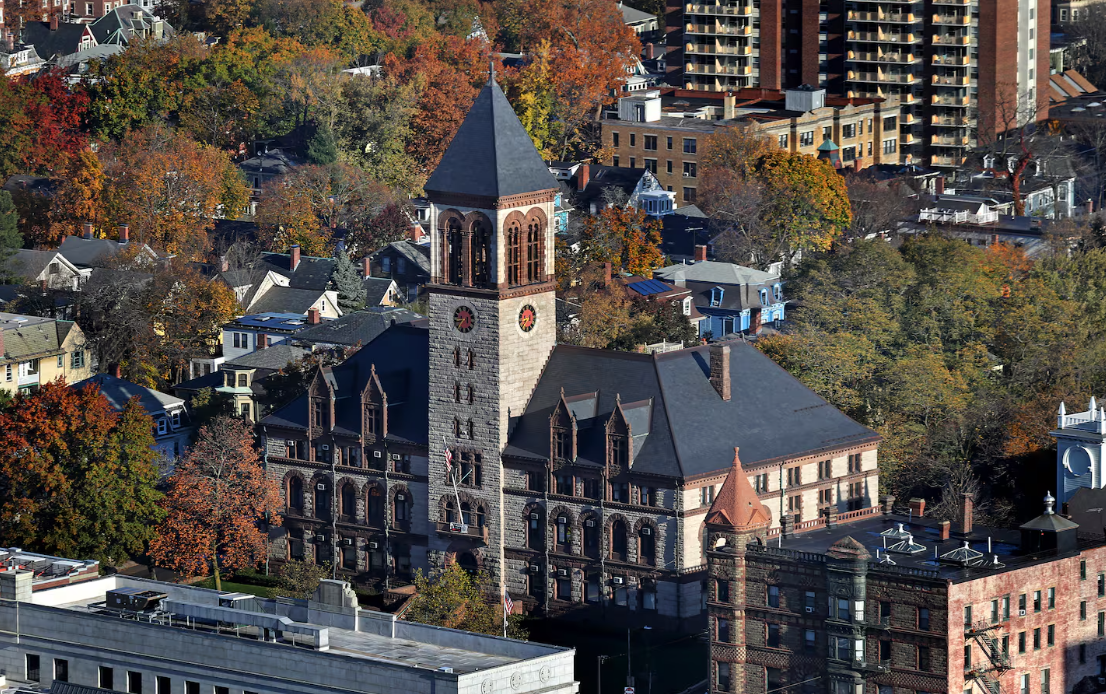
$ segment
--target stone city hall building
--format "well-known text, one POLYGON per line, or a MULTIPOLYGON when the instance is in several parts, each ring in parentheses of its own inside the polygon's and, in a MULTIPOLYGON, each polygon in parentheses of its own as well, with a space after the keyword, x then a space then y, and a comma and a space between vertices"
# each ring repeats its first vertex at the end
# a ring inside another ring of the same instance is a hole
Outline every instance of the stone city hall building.
POLYGON ((702 614, 706 560, 702 542, 706 513, 729 469, 732 446, 740 444, 771 526, 811 523, 830 512, 856 513, 871 506, 878 488, 877 435, 839 412, 749 345, 724 343, 653 355, 556 345, 553 204, 558 187, 494 79, 484 87, 426 187, 433 215, 429 320, 390 328, 340 365, 320 370, 304 394, 260 423, 266 440, 267 470, 283 484, 284 525, 271 531, 272 559, 332 562, 338 575, 360 584, 395 585, 420 568, 431 571, 452 562, 485 570, 524 607, 556 614, 585 603, 611 605, 673 621, 702 614))
POLYGON ((1099 527, 1086 535, 1077 524, 1053 511, 1054 497, 1046 494, 1043 514, 1012 530, 973 526, 971 497, 964 498, 962 520, 955 526, 924 517, 924 500, 912 500, 910 514, 894 514, 891 496, 872 512, 831 517, 801 532, 770 539, 770 517, 735 458, 733 470, 707 515, 709 577, 707 598, 711 647, 710 692, 822 694, 1060 694, 1106 691, 1106 542, 1099 527))

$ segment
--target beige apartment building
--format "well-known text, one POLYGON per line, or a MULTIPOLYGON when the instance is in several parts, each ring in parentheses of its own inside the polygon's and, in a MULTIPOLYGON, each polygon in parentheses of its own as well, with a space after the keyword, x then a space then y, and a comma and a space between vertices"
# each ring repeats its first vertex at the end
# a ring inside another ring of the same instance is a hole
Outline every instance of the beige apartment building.
POLYGON ((858 170, 876 164, 897 164, 901 162, 900 105, 896 99, 827 97, 824 90, 807 88, 776 92, 758 89, 716 94, 666 88, 621 97, 617 111, 609 111, 601 124, 604 149, 608 154, 603 164, 650 170, 666 190, 677 193, 677 205, 689 205, 698 202, 699 165, 698 156, 705 139, 720 127, 740 127, 758 133, 779 149, 818 156, 818 147, 828 140, 840 147, 841 166, 858 170))
POLYGON ((62 378, 70 384, 86 379, 92 374, 83 331, 74 322, 0 312, 0 390, 15 396, 17 392, 37 389, 40 385, 62 378))

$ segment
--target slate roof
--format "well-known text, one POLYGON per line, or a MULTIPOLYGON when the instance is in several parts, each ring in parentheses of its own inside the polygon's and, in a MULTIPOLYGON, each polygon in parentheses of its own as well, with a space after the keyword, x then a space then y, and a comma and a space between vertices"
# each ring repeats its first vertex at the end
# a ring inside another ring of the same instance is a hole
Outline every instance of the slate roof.
POLYGON ((259 173, 275 175, 282 175, 305 163, 301 159, 278 148, 274 148, 266 152, 258 154, 239 163, 239 168, 248 173, 259 173))
MULTIPOLYGON (((687 214, 688 208, 682 207, 677 209, 675 213, 660 216, 662 225, 661 236, 661 250, 667 256, 673 256, 693 258, 696 245, 709 245, 713 235, 708 219, 699 214, 687 214)), ((699 208, 691 207, 697 213, 699 208)))
POLYGON ((684 281, 706 282, 723 285, 756 285, 773 282, 779 279, 778 275, 731 263, 712 261, 702 261, 697 263, 673 265, 654 271, 654 276, 660 279, 673 282, 684 281))
POLYGON ((741 466, 739 450, 735 448, 731 470, 714 500, 705 518, 706 523, 728 526, 734 528, 743 528, 766 526, 770 523, 770 516, 750 484, 747 476, 741 466))
POLYGON ((624 23, 629 24, 634 24, 656 19, 656 16, 650 13, 642 11, 625 4, 624 2, 619 2, 619 8, 623 16, 624 23))
POLYGON ((49 251, 26 249, 19 249, 10 256, 6 264, 6 269, 19 277, 30 280, 37 279, 50 263, 59 255, 57 251, 49 251))
POLYGON ((141 37, 145 35, 153 36, 154 22, 161 21, 164 31, 164 36, 157 38, 170 38, 176 33, 170 25, 136 4, 128 4, 114 9, 92 23, 90 28, 98 44, 127 45, 134 37, 136 33, 141 37))
POLYGON ((5 181, 3 185, 3 189, 13 193, 27 191, 49 197, 53 196, 56 192, 58 187, 58 180, 49 177, 24 174, 14 174, 5 181))
POLYGON ((376 253, 377 256, 386 250, 392 250, 402 255, 410 262, 414 264, 429 278, 431 270, 430 257, 430 250, 429 245, 418 244, 409 240, 401 240, 390 244, 376 253))
POLYGON ((558 185, 542 159, 500 87, 493 77, 481 90, 437 167, 423 187, 429 193, 450 193, 495 198, 538 191, 558 189, 558 185))
POLYGON ((730 361, 733 397, 724 402, 709 382, 709 346, 703 346, 655 355, 605 351, 559 344, 554 350, 531 399, 510 436, 505 454, 536 459, 548 458, 549 417, 560 398, 562 386, 567 397, 598 392, 594 422, 579 421, 578 464, 603 464, 603 425, 609 418, 619 396, 622 403, 651 402, 651 431, 640 447, 635 439, 632 469, 636 472, 687 478, 715 473, 731 466, 733 446, 740 446, 746 469, 771 461, 867 441, 878 442, 878 434, 845 416, 753 347, 739 342, 731 342, 730 361))
POLYGON ((387 297, 389 291, 394 285, 394 281, 389 278, 367 277, 362 280, 363 286, 366 292, 365 306, 379 306, 387 297))
POLYGON ((0 312, 0 329, 3 338, 0 347, 0 361, 16 361, 53 355, 61 352, 61 346, 74 324, 69 321, 63 321, 40 317, 0 312))
POLYGON ((261 313, 272 312, 305 314, 320 298, 323 294, 323 289, 308 289, 278 286, 273 286, 265 291, 260 297, 254 299, 249 303, 248 310, 252 313, 261 313))
POLYGON ((138 397, 141 405, 147 413, 152 416, 166 411, 171 408, 184 405, 184 401, 178 397, 136 384, 127 380, 108 374, 98 374, 72 385, 76 389, 82 389, 90 385, 97 385, 111 406, 117 411, 122 411, 131 397, 138 397))
MULTIPOLYGON (((388 399, 388 440, 428 446, 428 382, 429 344, 428 331, 424 324, 399 324, 393 326, 341 364, 324 371, 336 394, 336 416, 335 429, 339 434, 356 435, 360 433, 360 395, 366 385, 373 365, 388 399)), ((308 398, 305 392, 286 406, 264 418, 261 425, 306 430, 308 398)))
POLYGON ((589 181, 584 189, 571 194, 576 207, 589 210, 592 202, 598 201, 600 208, 605 207, 602 197, 605 189, 612 187, 620 189, 628 196, 632 194, 647 171, 646 169, 595 165, 589 165, 589 181))
POLYGON ((34 46, 37 52, 43 59, 48 61, 57 56, 69 55, 79 50, 86 25, 66 22, 59 22, 57 31, 51 31, 49 23, 43 22, 30 22, 22 29, 22 42, 34 46))
POLYGON ((296 333, 295 338, 296 343, 354 346, 359 343, 363 345, 369 344, 390 327, 394 325, 422 320, 423 316, 406 309, 389 307, 372 307, 359 311, 351 312, 337 319, 323 322, 316 326, 309 327, 296 333))
POLYGON ((315 289, 321 291, 327 289, 332 275, 335 262, 335 258, 323 258, 308 256, 302 256, 298 265, 294 271, 291 267, 291 256, 288 254, 264 253, 254 265, 254 277, 263 277, 265 272, 272 271, 289 279, 289 287, 300 289, 315 289))
POLYGON ((285 368, 290 362, 296 361, 312 350, 302 347, 290 345, 285 342, 257 350, 228 361, 223 364, 223 368, 264 369, 275 371, 285 368))
POLYGON ((77 267, 91 268, 96 267, 103 267, 110 258, 128 245, 111 239, 87 239, 76 236, 67 236, 63 241, 58 250, 64 257, 77 267))

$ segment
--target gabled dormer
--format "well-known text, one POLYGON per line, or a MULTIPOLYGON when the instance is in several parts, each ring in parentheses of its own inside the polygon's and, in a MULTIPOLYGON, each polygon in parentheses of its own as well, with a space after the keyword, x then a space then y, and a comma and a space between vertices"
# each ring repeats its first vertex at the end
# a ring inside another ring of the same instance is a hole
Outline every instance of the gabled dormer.
POLYGON ((631 425, 624 412, 619 398, 605 427, 606 439, 606 463, 608 478, 612 479, 629 470, 632 454, 632 436, 631 425))
POLYGON ((551 460, 555 466, 559 463, 576 461, 577 453, 577 436, 578 432, 576 419, 567 402, 562 387, 561 396, 550 418, 550 437, 551 442, 550 455, 551 460))
POLYGON ((378 375, 375 370, 375 364, 372 364, 368 380, 361 394, 362 416, 362 435, 365 443, 373 443, 384 439, 387 434, 387 396, 381 385, 378 375))
POLYGON ((314 439, 332 430, 334 422, 334 407, 335 397, 334 388, 329 377, 329 372, 320 367, 317 371, 308 389, 308 437, 314 439))

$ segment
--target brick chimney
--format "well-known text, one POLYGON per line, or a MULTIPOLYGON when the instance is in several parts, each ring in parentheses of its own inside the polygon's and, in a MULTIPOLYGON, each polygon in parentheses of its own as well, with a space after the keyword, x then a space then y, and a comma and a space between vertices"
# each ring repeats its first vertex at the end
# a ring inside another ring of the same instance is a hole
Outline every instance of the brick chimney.
POLYGON ((965 535, 970 534, 972 530, 973 520, 974 502, 970 493, 962 493, 962 503, 961 532, 965 535))
POLYGON ((584 191, 588 184, 590 179, 590 168, 588 164, 581 164, 576 173, 577 183, 577 191, 584 191))
POLYGON ((946 520, 947 521, 942 521, 938 524, 939 534, 939 540, 948 540, 950 536, 950 522, 946 520))
POLYGON ((762 327, 762 311, 759 309, 754 309, 751 311, 750 332, 755 335, 759 335, 762 327))
POLYGON ((267 342, 268 338, 266 333, 258 333, 256 340, 256 349, 263 349, 267 347, 267 342))
POLYGON ((55 32, 58 30, 59 22, 59 15, 56 13, 52 13, 49 19, 49 23, 50 31, 55 32))
POLYGON ((919 498, 911 498, 909 502, 909 506, 912 512, 912 516, 920 518, 923 517, 926 504, 925 499, 919 498))
POLYGON ((655 47, 653 43, 649 42, 645 44, 645 55, 646 59, 651 60, 655 58, 655 47))
POLYGON ((129 243, 129 224, 123 224, 118 226, 118 244, 125 244, 129 243))
POLYGON ((696 262, 707 261, 707 251, 708 249, 706 245, 694 245, 694 259, 696 262))
POLYGON ((115 378, 120 379, 122 378, 121 365, 117 363, 112 366, 112 374, 115 378))
POLYGON ((709 347, 709 362, 710 374, 709 379, 712 385, 724 401, 729 401, 731 397, 730 352, 730 345, 714 344, 709 347))
POLYGON ((320 323, 320 310, 316 307, 311 307, 308 311, 307 315, 308 317, 308 323, 312 325, 316 325, 320 323))
POLYGON ((935 193, 939 195, 944 194, 945 190, 945 180, 943 176, 938 176, 935 180, 935 193))
POLYGON ((363 278, 367 278, 371 277, 371 258, 367 256, 362 259, 362 270, 363 278))
POLYGON ((611 262, 604 262, 604 288, 611 286, 613 279, 613 270, 611 262))
POLYGON ((92 239, 94 231, 94 225, 90 222, 85 222, 82 226, 84 239, 92 239))
POLYGON ((226 255, 219 256, 220 272, 229 272, 229 261, 226 255))
POLYGON ((293 244, 290 249, 290 269, 295 272, 300 264, 301 256, 300 248, 299 244, 293 244))

